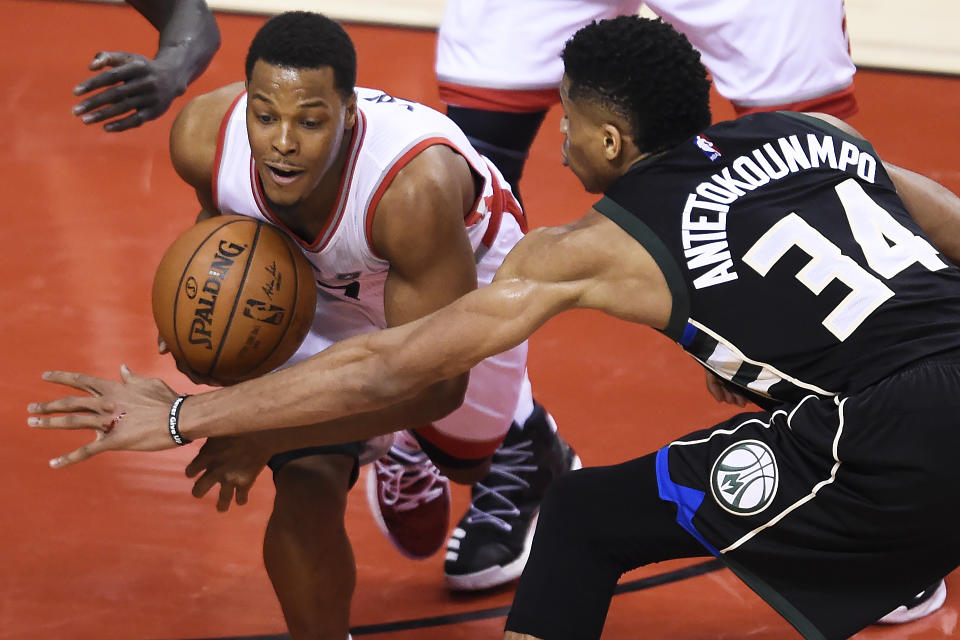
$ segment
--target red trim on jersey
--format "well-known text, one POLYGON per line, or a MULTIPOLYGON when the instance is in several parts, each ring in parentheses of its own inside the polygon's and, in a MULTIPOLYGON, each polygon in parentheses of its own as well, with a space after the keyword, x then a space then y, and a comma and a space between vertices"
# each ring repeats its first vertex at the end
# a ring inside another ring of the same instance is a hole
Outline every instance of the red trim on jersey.
POLYGON ((400 171, 417 155, 428 147, 436 145, 444 145, 449 147, 459 154, 462 155, 450 140, 440 137, 435 137, 422 140, 409 149, 396 159, 394 163, 384 175, 374 192, 365 212, 365 233, 368 247, 374 256, 382 260, 386 259, 378 253, 372 244, 372 228, 374 215, 381 199, 387 189, 400 171))
POLYGON ((226 133, 229 121, 239 101, 247 94, 243 90, 233 101, 223 118, 220 124, 212 171, 212 189, 213 205, 219 209, 219 176, 226 133))
POLYGON ((448 105, 470 108, 505 112, 524 113, 538 112, 548 109, 560 101, 558 88, 535 89, 525 90, 481 88, 440 81, 438 84, 441 101, 448 105))
MULTIPOLYGON (((524 235, 528 230, 528 226, 526 218, 516 197, 509 189, 503 187, 500 183, 495 172, 491 172, 491 179, 493 190, 493 197, 490 208, 494 212, 500 215, 504 212, 508 212, 514 217, 524 235)), ((484 245, 491 247, 496 235, 496 230, 491 234, 489 227, 483 238, 484 245)), ((499 227, 499 219, 496 226, 499 227)))
POLYGON ((734 103, 734 107, 738 117, 752 113, 761 112, 780 111, 815 112, 827 113, 841 119, 845 119, 854 115, 860 110, 854 92, 854 85, 852 84, 846 88, 836 92, 819 97, 787 104, 779 105, 745 107, 734 103))
POLYGON ((333 236, 342 218, 349 193, 349 186, 356 166, 366 129, 366 118, 359 109, 357 123, 353 130, 346 164, 342 173, 335 208, 312 242, 305 242, 271 211, 262 190, 262 184, 251 153, 250 172, 254 198, 262 214, 269 220, 284 230, 302 247, 314 252, 322 251, 333 236))
MULTIPOLYGON (((375 211, 384 194, 400 170, 406 166, 414 157, 427 148, 438 144, 448 146, 466 159, 473 171, 478 171, 450 140, 440 137, 423 139, 400 156, 385 174, 370 200, 365 216, 365 233, 368 247, 374 256, 380 259, 386 259, 375 250, 372 241, 372 228, 375 211)), ((490 220, 481 242, 488 248, 492 246, 498 232, 503 212, 508 211, 514 216, 524 233, 527 231, 526 219, 518 202, 511 192, 502 187, 494 172, 488 167, 493 194, 488 199, 488 209, 491 214, 490 220)), ((476 223, 479 217, 477 210, 478 201, 464 219, 465 226, 469 227, 476 223)))
POLYGON ((492 456, 499 447, 506 434, 495 439, 482 441, 464 440, 439 431, 433 424, 413 429, 418 437, 422 438, 445 453, 455 458, 470 460, 477 460, 492 456))

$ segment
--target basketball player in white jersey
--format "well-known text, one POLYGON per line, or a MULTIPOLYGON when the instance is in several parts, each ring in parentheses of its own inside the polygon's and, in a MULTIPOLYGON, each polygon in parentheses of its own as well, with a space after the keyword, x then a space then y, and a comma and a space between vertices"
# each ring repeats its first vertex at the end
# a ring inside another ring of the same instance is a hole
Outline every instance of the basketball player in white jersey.
MULTIPOLYGON (((344 338, 414 320, 489 282, 508 251, 523 237, 523 214, 502 177, 447 117, 422 105, 397 99, 376 90, 355 88, 356 55, 349 37, 338 24, 318 14, 295 12, 273 17, 255 36, 246 61, 247 80, 196 98, 179 115, 171 134, 171 154, 177 172, 195 188, 205 216, 232 213, 263 219, 283 229, 297 242, 314 268, 320 298, 312 330, 286 367, 319 352, 344 338)), ((356 569, 343 521, 347 493, 356 480, 361 457, 369 462, 387 451, 391 441, 373 437, 408 428, 369 477, 368 492, 377 522, 400 550, 413 557, 428 557, 443 544, 449 522, 449 484, 428 457, 451 479, 469 484, 483 477, 511 425, 537 441, 538 489, 542 493, 553 478, 580 462, 560 439, 550 418, 531 396, 524 343, 479 365, 469 373, 430 387, 413 399, 385 409, 310 427, 261 433, 245 438, 209 439, 187 470, 198 479, 193 493, 199 497, 220 482, 219 509, 226 510, 233 499, 242 504, 255 477, 267 463, 273 470, 277 493, 264 541, 264 560, 293 638, 346 638, 356 569)))
POLYGON ((558 103, 558 89, 563 71, 560 54, 566 40, 580 27, 600 19, 637 13, 644 4, 683 34, 697 47, 719 93, 731 101, 739 115, 756 111, 792 110, 825 112, 844 119, 858 111, 853 88, 854 65, 850 56, 842 0, 783 0, 772 4, 763 0, 531 0, 449 0, 439 29, 436 64, 441 99, 448 105, 448 114, 459 124, 479 151, 495 162, 516 193, 528 151, 548 108, 558 103))

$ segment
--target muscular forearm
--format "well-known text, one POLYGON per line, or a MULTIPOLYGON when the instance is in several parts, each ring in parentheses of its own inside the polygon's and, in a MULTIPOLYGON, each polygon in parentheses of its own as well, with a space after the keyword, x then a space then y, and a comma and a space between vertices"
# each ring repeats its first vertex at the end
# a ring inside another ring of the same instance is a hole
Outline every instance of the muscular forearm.
POLYGON ((413 398, 381 409, 310 425, 258 431, 253 434, 259 446, 269 455, 300 448, 331 445, 367 439, 390 432, 423 426, 447 415, 458 407, 462 398, 459 390, 463 385, 460 378, 435 384, 413 398))
MULTIPOLYGON (((402 326, 355 337, 335 344, 323 352, 293 366, 256 379, 190 398, 181 409, 180 432, 190 439, 321 423, 326 423, 337 441, 354 440, 396 430, 377 419, 375 424, 361 424, 362 415, 412 402, 437 382, 449 380, 465 372, 485 358, 521 344, 549 314, 509 287, 499 293, 493 285, 472 293, 432 315, 402 326), (340 420, 352 416, 353 424, 340 420)), ((417 414, 420 425, 437 418, 417 414)), ((451 411, 451 406, 427 408, 433 412, 451 411)))

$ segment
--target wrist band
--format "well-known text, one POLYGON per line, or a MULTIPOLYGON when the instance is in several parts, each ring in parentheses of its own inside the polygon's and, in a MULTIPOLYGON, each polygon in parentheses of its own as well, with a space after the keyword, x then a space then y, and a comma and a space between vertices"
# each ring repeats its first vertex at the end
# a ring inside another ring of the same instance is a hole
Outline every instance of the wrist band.
POLYGON ((170 408, 169 415, 169 432, 176 445, 181 446, 188 444, 193 441, 182 436, 179 431, 178 425, 180 409, 184 401, 190 394, 185 394, 177 397, 173 402, 170 408))

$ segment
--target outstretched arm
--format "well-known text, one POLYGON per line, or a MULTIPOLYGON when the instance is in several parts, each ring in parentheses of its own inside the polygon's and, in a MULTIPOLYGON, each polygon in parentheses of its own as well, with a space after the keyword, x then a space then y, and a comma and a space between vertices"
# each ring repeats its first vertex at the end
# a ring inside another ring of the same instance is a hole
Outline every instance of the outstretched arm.
POLYGON ((215 20, 204 0, 128 0, 159 32, 158 50, 153 61, 135 53, 99 51, 89 65, 89 70, 101 72, 74 87, 74 94, 80 96, 99 89, 104 90, 85 99, 76 105, 72 111, 88 124, 106 121, 105 131, 117 132, 136 127, 165 113, 174 99, 185 92, 187 86, 204 71, 220 45, 220 34, 215 20))
MULTIPOLYGON (((292 367, 230 387, 191 397, 182 406, 179 427, 185 438, 196 438, 333 421, 346 416, 373 411, 411 398, 430 385, 468 370, 481 360, 519 344, 552 316, 571 308, 593 308, 630 321, 664 328, 669 318, 671 299, 662 275, 649 255, 613 223, 593 211, 580 221, 564 227, 535 230, 509 255, 493 284, 473 292, 434 313, 404 325, 348 339, 292 367)), ((99 431, 97 440, 51 463, 63 467, 110 449, 156 450, 174 446, 167 428, 170 405, 176 394, 160 382, 126 374, 122 383, 75 374, 57 372, 45 375, 45 379, 77 388, 90 394, 31 405, 31 426, 54 428, 91 428, 99 431), (120 421, 113 421, 120 412, 126 413, 120 421)))

